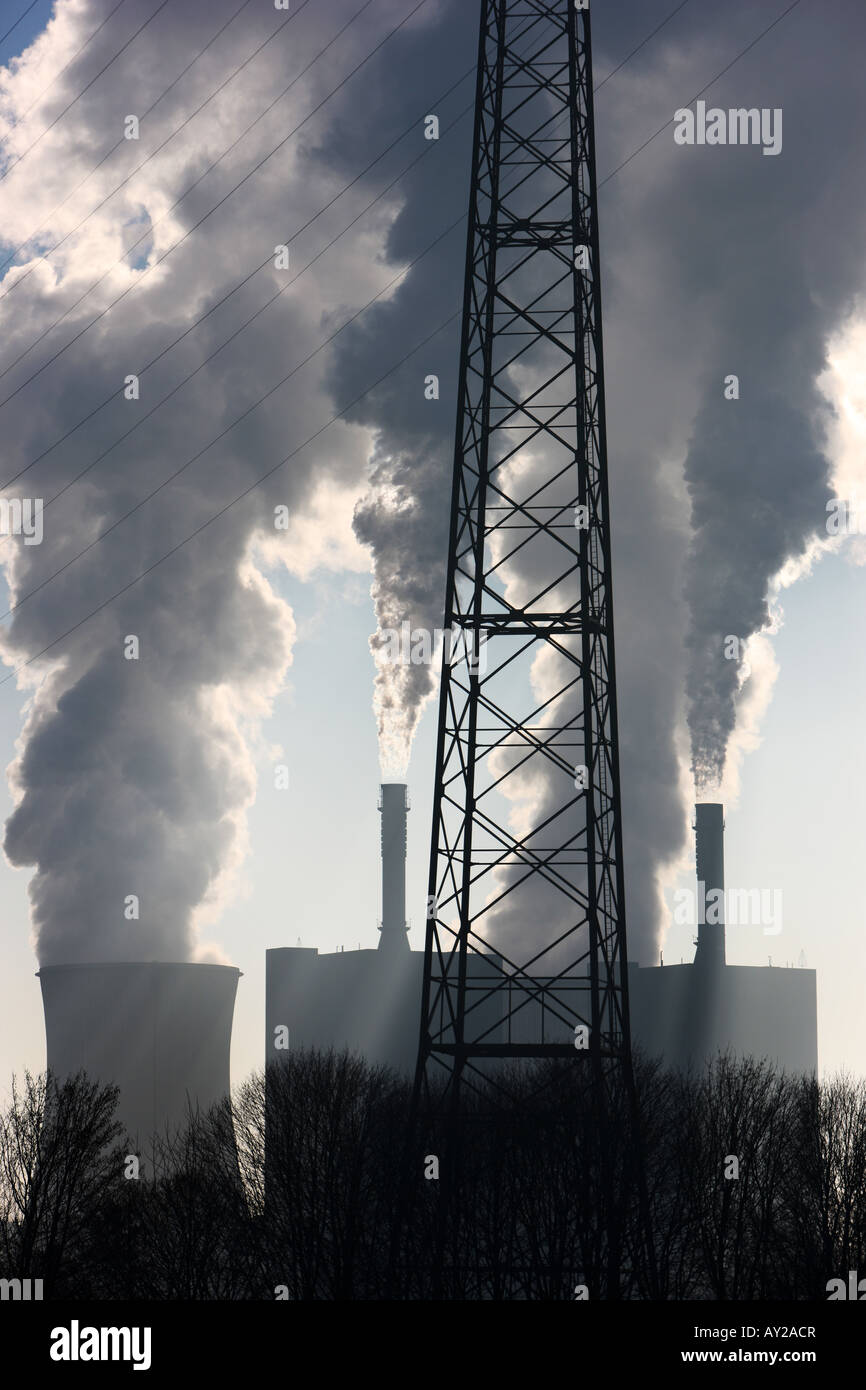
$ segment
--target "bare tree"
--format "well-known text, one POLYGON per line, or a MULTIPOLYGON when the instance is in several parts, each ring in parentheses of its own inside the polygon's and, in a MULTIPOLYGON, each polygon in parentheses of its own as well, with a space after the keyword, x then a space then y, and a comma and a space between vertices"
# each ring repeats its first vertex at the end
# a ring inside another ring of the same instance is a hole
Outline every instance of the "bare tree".
POLYGON ((411 1130, 409 1082, 350 1053, 300 1052, 247 1080, 233 1098, 153 1143, 145 1172, 133 1172, 114 1117, 117 1092, 80 1076, 61 1085, 27 1074, 0 1119, 0 1259, 5 1277, 43 1278, 46 1297, 163 1299, 428 1300, 572 1300, 585 1284, 590 1298, 747 1299, 824 1299, 826 1281, 866 1267, 866 1085, 843 1076, 826 1083, 785 1075, 766 1062, 721 1056, 695 1076, 668 1072, 657 1063, 636 1057, 637 1110, 623 1084, 594 1088, 583 1069, 556 1060, 495 1073, 488 1093, 466 1091, 456 1114, 440 1104, 411 1130), (642 1158, 655 1270, 651 1279, 636 1155, 642 1158))
POLYGON ((33 1076, 26 1072, 23 1085, 13 1078, 11 1101, 0 1119, 0 1257, 9 1276, 42 1278, 44 1297, 79 1294, 86 1275, 87 1232, 109 1186, 118 1161, 111 1151, 120 1131, 114 1119, 118 1090, 89 1081, 83 1074, 58 1084, 50 1075, 33 1076))
POLYGON ((385 1296, 392 1211, 397 1188, 408 1085, 387 1069, 370 1066, 357 1056, 332 1052, 299 1052, 252 1078, 242 1090, 236 1110, 240 1164, 243 1178, 258 1213, 259 1243, 268 1291, 284 1287, 292 1299, 365 1299, 385 1296))

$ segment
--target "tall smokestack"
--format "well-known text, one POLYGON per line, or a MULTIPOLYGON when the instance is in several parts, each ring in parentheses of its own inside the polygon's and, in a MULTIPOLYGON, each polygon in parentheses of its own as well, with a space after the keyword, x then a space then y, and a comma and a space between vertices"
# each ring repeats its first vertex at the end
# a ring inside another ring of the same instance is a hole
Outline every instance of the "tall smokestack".
POLYGON ((382 920, 380 930, 379 950, 388 954, 407 953, 409 949, 405 903, 405 873, 408 801, 406 783, 383 783, 380 788, 382 868, 382 920))
POLYGON ((230 1041, 239 969, 215 964, 149 962, 54 965, 39 969, 45 1017, 48 1068, 58 1081, 83 1069, 90 1079, 120 1086, 117 1118, 132 1141, 146 1152, 153 1133, 162 1136, 183 1126, 191 1108, 203 1112, 230 1094, 230 1041))
POLYGON ((701 803, 695 805, 696 864, 698 887, 698 935, 695 964, 705 968, 717 968, 725 965, 724 848, 724 826, 723 805, 719 803, 701 803))

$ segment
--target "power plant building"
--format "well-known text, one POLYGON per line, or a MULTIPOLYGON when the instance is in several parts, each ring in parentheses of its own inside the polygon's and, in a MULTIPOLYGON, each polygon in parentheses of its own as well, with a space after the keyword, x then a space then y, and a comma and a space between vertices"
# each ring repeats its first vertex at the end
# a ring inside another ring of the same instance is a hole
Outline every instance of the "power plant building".
POLYGON ((230 1047, 234 1006, 240 970, 220 964, 161 962, 132 962, 43 966, 39 971, 45 1017, 48 1070, 59 1082, 84 1070, 90 1080, 115 1084, 121 1089, 116 1117, 138 1151, 147 1150, 154 1133, 162 1137, 182 1127, 192 1111, 205 1111, 230 1095, 230 1047))
MULTIPOLYGON (((230 966, 169 962, 133 962, 43 966, 38 973, 44 1003, 48 1069, 58 1080, 84 1070, 90 1078, 120 1086, 118 1119, 138 1151, 147 1150, 149 1138, 182 1127, 191 1111, 204 1110, 230 1096, 230 1043, 239 971, 230 966)), ((717 804, 696 807, 696 853, 700 907, 694 963, 647 967, 629 963, 628 984, 633 1043, 644 1053, 676 1068, 697 1067, 721 1050, 771 1060, 788 1071, 810 1073, 817 1070, 816 974, 813 970, 731 965, 725 959, 723 809, 717 804)), ((408 1074, 414 1069, 419 1042, 424 952, 411 950, 407 937, 405 875, 408 800, 404 784, 390 783, 381 788, 382 916, 378 949, 320 954, 315 948, 281 947, 266 952, 266 1062, 278 1061, 300 1047, 347 1049, 408 1074)), ((512 1014, 501 958, 494 953, 470 957, 466 1002, 491 1043, 572 1042, 573 994, 589 988, 584 977, 534 978, 531 997, 521 983, 521 1008, 512 1014)))
MULTIPOLYGON (((633 1044, 649 1057, 660 1057, 669 1068, 698 1068, 720 1051, 767 1059, 787 1071, 809 1074, 817 1071, 816 971, 800 968, 731 965, 726 962, 723 806, 705 802, 696 807, 696 855, 699 905, 695 960, 689 964, 647 967, 629 963, 628 986, 633 1044)), ((266 952, 266 1060, 272 1061, 299 1047, 347 1048, 408 1073, 414 1068, 418 1050, 424 952, 409 950, 405 920, 405 790, 400 783, 382 787, 383 913, 379 949, 321 954, 314 948, 277 948, 266 952)), ((489 1026, 491 1042, 572 1041, 568 994, 588 987, 581 977, 536 980, 537 996, 508 1021, 507 991, 492 991, 503 980, 499 958, 492 955, 473 957, 468 987, 489 1026)))
MULTIPOLYGON (((380 788, 382 887, 383 908, 378 949, 320 954, 316 948, 277 948, 266 951, 266 1062, 280 1061, 291 1048, 348 1048, 364 1055, 368 1060, 409 1072, 414 1066, 418 1050, 424 953, 409 949, 405 905, 406 822, 409 805, 404 783, 386 783, 380 788)), ((479 956, 473 961, 469 989, 478 991, 480 1015, 495 1029, 497 1004, 482 998, 498 977, 495 960, 479 956)))

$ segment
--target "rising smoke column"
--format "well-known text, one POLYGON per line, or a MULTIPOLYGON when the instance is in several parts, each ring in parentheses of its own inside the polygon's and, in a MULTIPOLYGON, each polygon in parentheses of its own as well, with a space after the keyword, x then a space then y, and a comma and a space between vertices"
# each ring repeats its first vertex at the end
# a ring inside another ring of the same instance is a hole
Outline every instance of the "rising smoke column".
POLYGON ((471 116, 459 117, 473 97, 475 80, 466 80, 441 103, 429 100, 450 88, 471 66, 477 46, 477 14, 461 4, 443 3, 419 14, 420 28, 401 32, 370 68, 370 100, 365 121, 336 124, 316 153, 325 165, 351 177, 417 117, 417 127, 362 183, 369 197, 423 156, 399 181, 385 234, 384 256, 391 275, 410 262, 453 222, 459 222, 417 266, 410 269, 392 294, 358 320, 335 345, 330 383, 334 399, 352 399, 369 381, 370 363, 390 367, 449 317, 453 321, 360 401, 348 418, 373 432, 374 445, 369 461, 368 484, 355 509, 354 534, 370 551, 373 576, 371 591, 378 630, 369 639, 375 665, 373 700, 383 777, 405 777, 416 727, 438 684, 454 448, 460 324, 453 316, 461 301, 466 229, 459 219, 467 204, 471 133, 471 116), (424 140, 423 111, 436 113, 443 133, 438 143, 424 140), (435 375, 439 399, 428 395, 425 380, 435 375), (399 658, 392 657, 397 634, 401 634, 399 658), (412 659, 412 645, 417 657, 427 651, 434 659, 412 659))
POLYGON ((369 487, 355 509, 354 528, 358 539, 372 550, 374 577, 371 589, 378 629, 369 641, 376 665, 373 702, 383 779, 406 776, 414 734, 426 704, 435 692, 438 668, 434 660, 413 660, 413 646, 417 654, 435 656, 434 632, 441 624, 445 574, 444 549, 447 545, 447 507, 442 506, 443 481, 450 476, 450 458, 444 442, 430 435, 414 442, 418 452, 382 458, 375 463, 369 487))
MULTIPOLYGON (((802 560, 823 530, 830 469, 820 443, 825 403, 815 383, 825 365, 825 345, 841 306, 822 304, 797 235, 778 244, 761 237, 762 207, 752 214, 746 203, 742 220, 744 237, 753 248, 749 270, 728 300, 719 297, 716 321, 715 365, 698 415, 684 469, 692 505, 693 539, 685 572, 690 615, 688 635, 688 716, 696 790, 701 797, 715 791, 722 780, 729 741, 735 729, 739 697, 748 693, 750 677, 742 672, 747 639, 770 625, 769 597, 771 582, 787 561, 802 560), (739 377, 740 400, 724 400, 720 386, 728 370, 739 377)), ((779 193, 780 214, 784 220, 784 194, 779 193)), ((707 245, 708 260, 720 248, 707 245)))
POLYGON ((680 244, 685 278, 699 308, 686 349, 693 353, 701 333, 702 391, 683 471, 691 502, 692 539, 686 567, 685 592, 689 608, 687 693, 692 769, 698 795, 713 794, 721 782, 739 717, 755 681, 748 674, 748 639, 770 627, 773 581, 781 569, 803 565, 824 539, 830 463, 821 446, 827 423, 826 403, 816 383, 825 366, 828 340, 855 305, 864 288, 863 238, 866 209, 861 181, 852 173, 865 157, 862 87, 847 45, 864 30, 862 12, 846 0, 836 0, 820 23, 805 8, 767 38, 768 52, 734 71, 707 99, 722 108, 751 106, 782 110, 784 138, 780 154, 766 157, 753 148, 680 149, 693 200, 680 244), (738 378, 739 399, 724 399, 723 385, 731 374, 738 378))
MULTIPOLYGON (((106 271, 109 278, 0 383, 3 398, 127 287, 139 287, 0 410, 0 478, 10 479, 108 396, 112 403, 4 491, 4 496, 45 499, 43 544, 0 542, 15 613, 3 632, 3 654, 28 692, 25 721, 10 780, 16 803, 3 845, 11 864, 35 868, 29 891, 40 963, 96 960, 183 960, 198 954, 197 923, 219 899, 244 850, 244 814, 256 791, 252 740, 285 676, 294 640, 293 614, 259 569, 259 537, 276 547, 275 509, 285 507, 292 521, 321 488, 360 488, 368 444, 339 425, 192 540, 186 539, 333 414, 332 400, 320 390, 321 357, 82 557, 76 555, 228 425, 322 341, 327 326, 370 298, 382 284, 377 227, 361 225, 169 402, 80 480, 72 480, 247 319, 286 279, 276 265, 266 268, 149 371, 140 369, 331 198, 342 183, 291 143, 164 262, 145 277, 145 257, 153 263, 329 91, 393 23, 393 6, 346 37, 173 213, 170 206, 344 23, 353 8, 341 2, 303 15, 170 144, 45 261, 30 248, 0 286, 0 296, 29 270, 28 280, 0 303, 0 372, 106 271), (138 398, 123 393, 128 376, 140 373, 138 398), (146 227, 147 240, 114 265, 146 227)), ((283 19, 282 13, 251 6, 142 127, 140 142, 122 146, 57 214, 53 209, 118 139, 128 112, 143 111, 238 5, 191 0, 167 8, 0 184, 0 217, 10 249, 43 223, 38 246, 49 247, 90 213, 283 19)), ((142 12, 118 16, 22 120, 21 114, 109 12, 107 0, 61 3, 49 28, 0 81, 1 135, 10 158, 22 152, 141 24, 142 12)), ((291 245, 291 270, 299 269, 364 206, 356 193, 291 245)), ((341 97, 352 111, 360 95, 349 83, 341 97)))
MULTIPOLYGON (((803 555, 824 523, 828 468, 819 446, 822 402, 816 390, 827 335, 845 315, 862 283, 864 198, 856 170, 863 165, 862 83, 851 43, 863 24, 855 0, 834 0, 831 24, 802 7, 771 32, 707 94, 707 101, 728 106, 784 108, 784 142, 779 156, 763 156, 759 148, 677 147, 671 125, 600 191, 600 213, 627 909, 631 950, 651 960, 664 914, 658 874, 683 851, 692 793, 682 783, 683 731, 691 734, 695 772, 701 790, 718 780, 735 720, 743 666, 724 659, 724 637, 744 639, 767 624, 768 583, 786 560, 803 555), (724 378, 740 375, 740 400, 724 401, 724 378)), ((442 603, 435 588, 412 592, 412 556, 429 533, 433 452, 423 445, 429 410, 419 391, 424 372, 437 366, 424 358, 397 398, 389 393, 366 403, 359 419, 377 431, 379 467, 359 517, 359 535, 373 546, 378 612, 410 619, 442 603), (424 506, 412 506, 416 475, 423 490, 424 506)), ((689 8, 600 94, 596 107, 599 177, 616 168, 711 77, 746 47, 774 16, 745 3, 697 12, 689 8)), ((418 263, 377 319, 336 355, 335 395, 354 380, 359 356, 407 346, 462 296, 462 234, 445 267, 437 256, 418 263)), ((448 147, 450 169, 466 171, 467 183, 442 181, 432 160, 411 181, 387 248, 395 263, 412 258, 467 204, 468 132, 448 147)), ((627 5, 597 14, 593 38, 597 73, 607 72, 647 30, 645 6, 627 5)), ((475 16, 450 5, 441 28, 449 47, 471 52, 475 16)), ((442 516, 450 493, 449 421, 442 421, 438 494, 442 516)), ((399 684, 391 684, 392 709, 411 727, 420 686, 415 682, 401 710, 399 684)), ((533 819, 560 803, 561 791, 533 786, 533 819)), ((526 923, 502 918, 503 932, 525 933, 526 923)))
MULTIPOLYGON (((624 798, 629 854, 630 918, 638 945, 652 943, 662 907, 655 879, 658 864, 676 853, 684 837, 674 739, 680 666, 678 611, 671 594, 681 583, 676 525, 655 466, 648 466, 648 448, 670 449, 670 401, 657 385, 667 366, 672 374, 679 350, 675 326, 660 325, 654 304, 644 305, 646 287, 662 273, 646 247, 627 235, 635 212, 631 208, 608 223, 618 246, 627 307, 607 319, 611 451, 618 464, 614 488, 616 593, 624 798), (653 364, 653 376, 646 381, 646 360, 653 364), (636 312, 631 276, 638 291, 636 312)), ((369 492, 356 511, 356 534, 372 548, 379 633, 373 639, 374 648, 383 642, 382 631, 408 621, 413 629, 442 624, 451 488, 459 342, 456 324, 426 347, 356 411, 356 418, 377 433, 369 492), (440 402, 424 399, 423 382, 428 372, 440 375, 440 402)), ((334 357, 333 396, 351 394, 361 379, 361 362, 406 350, 462 304, 466 222, 412 269, 390 300, 349 334, 334 357)), ((396 265, 410 261, 467 208, 472 132, 468 118, 455 128, 404 183, 405 202, 388 238, 388 255, 396 265)), ((439 671, 381 665, 374 696, 382 744, 405 747, 439 671)), ((446 7, 441 29, 425 35, 425 46, 443 91, 462 69, 462 58, 475 53, 478 17, 461 5, 446 7)), ((554 807, 561 802, 562 789, 543 778, 527 794, 554 807)), ((642 18, 637 11, 615 40, 620 55, 639 37, 642 18)), ((512 932, 525 935, 525 921, 511 923, 505 905, 496 917, 500 940, 508 942, 512 932)), ((443 130, 471 91, 463 90, 437 111, 443 130)), ((341 146, 332 145, 328 157, 340 157, 341 146)), ((519 580, 521 559, 512 564, 519 580)))

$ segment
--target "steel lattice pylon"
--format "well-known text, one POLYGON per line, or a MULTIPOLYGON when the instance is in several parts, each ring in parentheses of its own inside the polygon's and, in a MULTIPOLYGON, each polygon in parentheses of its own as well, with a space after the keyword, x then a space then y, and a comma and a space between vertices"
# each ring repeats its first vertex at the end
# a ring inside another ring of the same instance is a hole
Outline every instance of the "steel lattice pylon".
POLYGON ((571 0, 482 0, 445 625, 449 635, 442 668, 420 1048, 415 1096, 436 1073, 454 1095, 462 1086, 497 1085, 495 1058, 576 1057, 582 1042, 591 1074, 630 1064, 594 145, 590 17, 571 0))

